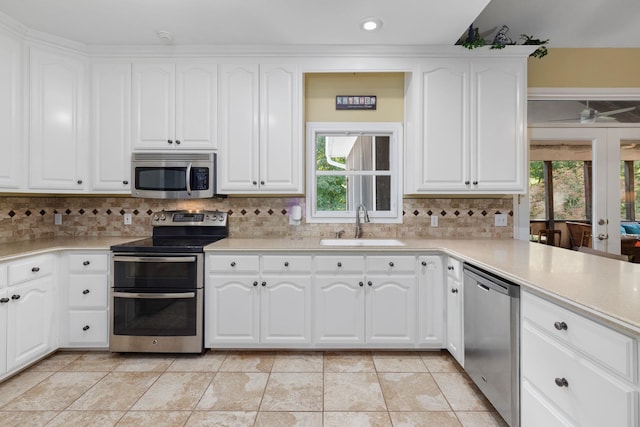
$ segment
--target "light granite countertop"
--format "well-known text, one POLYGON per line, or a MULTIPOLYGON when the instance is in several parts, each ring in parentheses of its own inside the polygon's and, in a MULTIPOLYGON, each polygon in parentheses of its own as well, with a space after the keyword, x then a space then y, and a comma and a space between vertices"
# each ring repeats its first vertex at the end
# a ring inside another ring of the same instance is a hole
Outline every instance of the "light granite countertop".
POLYGON ((401 239, 405 246, 365 247, 343 246, 321 246, 319 238, 289 239, 242 239, 228 238, 209 245, 204 250, 209 253, 220 251, 254 251, 261 254, 271 252, 308 253, 329 253, 352 252, 361 253, 441 252, 494 272, 505 278, 515 282, 532 292, 565 306, 636 335, 640 335, 640 264, 634 264, 546 245, 515 240, 459 240, 401 239))
MULTIPOLYGON (((379 246, 367 247, 345 246, 321 246, 319 238, 259 239, 226 238, 204 248, 207 253, 219 252, 292 253, 404 253, 441 252, 492 271, 519 284, 531 292, 544 296, 553 301, 635 335, 640 335, 640 264, 633 264, 546 245, 515 240, 452 240, 402 239, 404 246, 379 246)), ((90 238, 75 237, 46 239, 0 244, 0 262, 28 256, 64 250, 108 250, 110 246, 138 239, 144 237, 116 237, 90 238)))

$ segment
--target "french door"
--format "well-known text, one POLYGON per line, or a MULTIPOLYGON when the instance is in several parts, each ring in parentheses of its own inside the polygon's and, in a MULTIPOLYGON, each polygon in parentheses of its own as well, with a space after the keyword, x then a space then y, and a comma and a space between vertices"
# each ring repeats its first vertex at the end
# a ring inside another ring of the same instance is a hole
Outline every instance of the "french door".
MULTIPOLYGON (((592 225, 592 239, 593 249, 620 254, 620 236, 621 210, 625 200, 624 185, 621 181, 621 162, 640 160, 640 127, 600 127, 583 125, 579 127, 529 127, 529 144, 548 147, 550 153, 562 146, 574 151, 576 157, 591 163, 591 184, 585 187, 591 191, 590 204, 587 208, 591 213, 590 217, 592 225)), ((529 197, 523 197, 518 205, 516 236, 520 239, 529 239, 528 231, 531 207, 529 197)), ((627 209, 633 204, 627 199, 627 209)))

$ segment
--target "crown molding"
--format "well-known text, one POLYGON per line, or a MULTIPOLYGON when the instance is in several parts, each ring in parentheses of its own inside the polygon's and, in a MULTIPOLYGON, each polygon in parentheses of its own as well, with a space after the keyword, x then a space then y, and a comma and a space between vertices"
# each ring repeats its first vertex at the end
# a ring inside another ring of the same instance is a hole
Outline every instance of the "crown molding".
POLYGON ((528 99, 531 100, 619 100, 640 100, 640 87, 624 88, 575 88, 537 87, 528 89, 528 99))

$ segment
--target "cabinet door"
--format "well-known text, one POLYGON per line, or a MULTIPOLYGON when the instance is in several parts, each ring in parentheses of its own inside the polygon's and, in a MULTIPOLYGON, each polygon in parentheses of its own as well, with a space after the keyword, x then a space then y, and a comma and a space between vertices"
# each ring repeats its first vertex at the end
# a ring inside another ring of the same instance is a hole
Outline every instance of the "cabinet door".
POLYGON ((378 276, 368 275, 366 281, 366 343, 392 344, 399 343, 413 345, 416 341, 416 276, 378 276))
POLYGON ((92 68, 91 113, 91 137, 92 149, 91 158, 93 169, 92 190, 98 192, 106 191, 125 194, 130 192, 130 186, 131 118, 131 64, 94 64, 92 68))
POLYGON ((256 192, 259 188, 258 178, 259 140, 259 98, 258 87, 259 83, 258 70, 258 65, 221 65, 219 78, 220 114, 218 143, 220 150, 218 166, 218 190, 223 193, 246 192, 256 192))
POLYGON ((0 34, 0 153, 0 188, 13 190, 22 189, 24 178, 22 174, 23 169, 22 110, 23 102, 22 93, 22 46, 20 41, 8 35, 0 34))
POLYGON ((132 96, 133 120, 133 143, 134 149, 172 149, 175 145, 175 66, 171 64, 133 64, 133 92, 132 96))
POLYGON ((465 62, 448 61, 424 64, 420 71, 421 83, 421 129, 416 156, 407 159, 408 162, 417 162, 414 179, 416 191, 441 192, 465 190, 470 180, 469 173, 470 140, 469 131, 469 65, 465 62))
POLYGON ((473 146, 471 172, 473 188, 480 191, 516 191, 525 192, 527 183, 525 158, 526 142, 525 136, 526 120, 525 114, 526 96, 526 64, 519 60, 475 60, 472 65, 472 88, 471 103, 475 111, 472 122, 471 135, 473 146))
POLYGON ((55 294, 54 289, 54 280, 52 276, 34 280, 9 288, 8 319, 7 348, 7 370, 10 371, 25 365, 50 351, 57 346, 57 336, 55 332, 57 328, 54 313, 55 294))
POLYGON ((316 345, 360 345, 365 343, 365 315, 364 306, 365 293, 363 277, 330 277, 316 276, 314 286, 314 341, 316 345))
POLYGON ((6 352, 7 344, 8 319, 9 297, 7 288, 0 288, 0 379, 7 371, 7 350, 6 352))
POLYGON ((205 297, 205 347, 215 347, 221 344, 229 344, 233 345, 253 343, 257 344, 259 340, 259 321, 260 317, 259 292, 257 276, 226 276, 210 275, 206 284, 205 297))
POLYGON ((464 367, 463 325, 463 289, 461 281, 449 275, 447 278, 447 288, 446 292, 447 310, 446 321, 447 319, 447 349, 456 360, 464 367))
POLYGON ((260 72, 260 184, 261 192, 302 193, 302 175, 304 162, 301 135, 300 80, 297 65, 260 65, 260 72))
POLYGON ((30 52, 30 90, 29 185, 30 189, 40 189, 82 191, 87 188, 86 165, 87 154, 86 139, 84 131, 85 62, 78 58, 31 47, 30 52))
POLYGON ((419 343, 435 348, 441 348, 445 342, 444 335, 445 337, 445 283, 442 257, 435 255, 419 257, 418 261, 419 265, 418 288, 418 339, 419 343))
POLYGON ((310 277, 263 276, 261 283, 260 305, 261 321, 261 343, 298 345, 311 343, 311 281, 310 277))
POLYGON ((217 64, 199 64, 195 65, 178 64, 176 71, 176 119, 175 144, 176 148, 189 149, 217 149, 216 139, 217 125, 217 64))

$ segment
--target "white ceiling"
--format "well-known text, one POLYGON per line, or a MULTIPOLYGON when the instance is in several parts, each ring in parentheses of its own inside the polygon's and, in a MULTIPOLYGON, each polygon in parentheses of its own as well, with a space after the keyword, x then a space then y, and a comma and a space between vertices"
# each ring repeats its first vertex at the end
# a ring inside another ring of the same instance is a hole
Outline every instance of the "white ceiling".
POLYGON ((21 23, 28 28, 89 45, 159 45, 167 44, 157 37, 157 30, 173 32, 175 45, 394 45, 453 45, 474 20, 487 40, 492 40, 496 30, 506 24, 510 29, 507 35, 516 41, 522 33, 551 41, 549 47, 640 47, 640 0, 490 0, 368 0, 0 0, 0 11, 21 23), (372 33, 361 30, 358 24, 366 17, 377 17, 383 20, 382 30, 372 33))
POLYGON ((317 44, 408 45, 419 44, 450 45, 454 43, 466 27, 478 16, 489 0, 366 0, 0 0, 0 11, 32 29, 90 45, 143 45, 164 44, 156 35, 158 30, 170 31, 174 36, 174 45, 266 45, 317 44), (358 26, 365 17, 377 17, 383 21, 382 29, 375 32, 366 32, 358 26))

